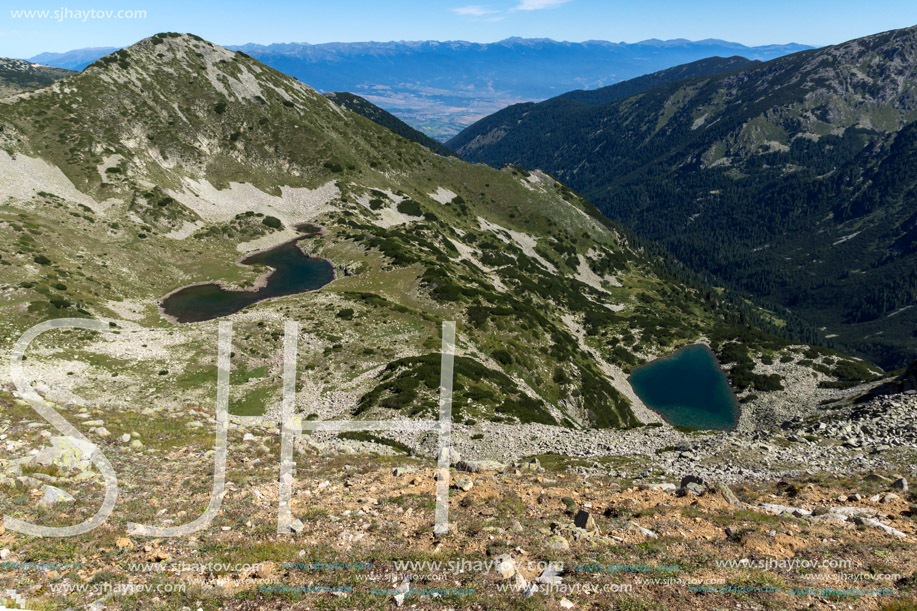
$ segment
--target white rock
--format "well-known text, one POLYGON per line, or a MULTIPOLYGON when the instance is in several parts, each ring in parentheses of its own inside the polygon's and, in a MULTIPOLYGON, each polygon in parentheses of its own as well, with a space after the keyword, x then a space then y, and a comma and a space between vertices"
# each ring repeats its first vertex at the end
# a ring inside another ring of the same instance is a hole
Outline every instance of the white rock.
POLYGON ((39 502, 39 505, 47 506, 63 502, 70 502, 74 500, 73 496, 62 490, 53 486, 45 485, 43 489, 44 494, 42 498, 39 502))

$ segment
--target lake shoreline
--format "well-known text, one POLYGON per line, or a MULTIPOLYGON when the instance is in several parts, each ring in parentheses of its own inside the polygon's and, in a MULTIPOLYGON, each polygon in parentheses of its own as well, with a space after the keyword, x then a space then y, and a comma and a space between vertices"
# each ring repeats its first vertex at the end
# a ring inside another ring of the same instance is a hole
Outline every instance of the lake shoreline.
MULTIPOLYGON (((173 290, 158 300, 157 305, 160 315, 168 322, 175 325, 185 325, 206 322, 213 319, 183 322, 173 315, 165 311, 164 304, 168 299, 176 294, 194 287, 207 286, 213 286, 228 293, 255 293, 267 287, 270 280, 278 270, 274 267, 259 275, 249 288, 229 288, 217 281, 202 281, 182 286, 173 290)), ((295 230, 300 233, 295 237, 265 249, 245 254, 235 260, 234 264, 241 267, 253 267, 256 263, 245 263, 256 257, 261 256, 290 245, 297 245, 300 241, 319 235, 324 235, 328 233, 326 227, 306 222, 294 226, 295 230)), ((305 257, 326 263, 330 266, 332 273, 331 279, 325 284, 315 289, 308 289, 292 294, 299 294, 321 289, 337 279, 337 270, 332 261, 326 258, 312 256, 296 246, 305 257)), ((268 297, 264 299, 272 299, 275 297, 268 297)), ((222 318, 227 315, 213 318, 222 318)))
POLYGON ((733 413, 734 418, 730 427, 725 429, 718 428, 714 429, 698 429, 702 430, 719 430, 727 432, 737 430, 742 419, 743 412, 741 404, 737 395, 729 380, 727 371, 723 367, 714 351, 706 343, 696 342, 681 347, 667 355, 656 358, 633 369, 627 377, 627 382, 647 407, 662 418, 667 425, 672 427, 689 425, 677 425, 662 410, 652 406, 646 397, 641 396, 633 380, 635 374, 661 362, 673 361, 684 356, 684 352, 693 348, 703 348, 708 354, 719 373, 724 377, 728 391, 732 401, 733 413))

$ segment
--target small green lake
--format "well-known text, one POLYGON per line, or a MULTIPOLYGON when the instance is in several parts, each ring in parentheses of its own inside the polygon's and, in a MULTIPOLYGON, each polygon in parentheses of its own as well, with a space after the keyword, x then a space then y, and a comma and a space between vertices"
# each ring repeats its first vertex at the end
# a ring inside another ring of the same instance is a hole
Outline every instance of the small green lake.
POLYGON ((691 345, 667 357, 654 361, 634 370, 629 378, 629 382, 640 399, 672 425, 688 426, 700 429, 731 430, 737 424, 739 416, 739 406, 726 377, 712 352, 704 345, 691 345))
POLYGON ((164 314, 181 323, 201 322, 229 315, 265 299, 281 297, 318 289, 334 280, 335 272, 332 264, 325 260, 308 256, 299 248, 298 243, 314 234, 319 229, 307 225, 296 227, 305 234, 298 238, 269 250, 252 255, 238 262, 244 265, 265 265, 273 270, 259 287, 252 290, 235 291, 225 289, 215 283, 192 285, 171 293, 160 304, 164 314))

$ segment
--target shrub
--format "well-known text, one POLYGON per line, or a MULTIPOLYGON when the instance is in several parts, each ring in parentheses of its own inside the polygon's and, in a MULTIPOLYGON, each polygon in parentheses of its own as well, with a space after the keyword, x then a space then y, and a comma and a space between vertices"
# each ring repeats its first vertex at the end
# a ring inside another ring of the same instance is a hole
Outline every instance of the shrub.
POLYGON ((420 217, 423 213, 420 206, 416 201, 408 199, 401 202, 397 205, 397 210, 401 213, 410 216, 420 217))
POLYGON ((226 111, 227 105, 225 101, 221 101, 214 105, 213 110, 218 114, 222 114, 226 111))
POLYGON ((496 361, 503 365, 511 365, 514 361, 512 355, 506 350, 502 349, 498 349, 493 352, 493 356, 496 361))
POLYGON ((282 222, 278 218, 271 216, 265 216, 263 220, 262 219, 262 224, 270 228, 277 229, 282 228, 282 222))

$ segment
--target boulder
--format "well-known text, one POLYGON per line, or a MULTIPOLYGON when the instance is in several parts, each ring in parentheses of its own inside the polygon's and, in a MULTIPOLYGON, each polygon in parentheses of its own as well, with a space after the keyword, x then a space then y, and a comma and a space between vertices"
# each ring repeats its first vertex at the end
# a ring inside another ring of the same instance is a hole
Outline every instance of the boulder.
POLYGON ((294 519, 288 526, 291 533, 297 534, 301 533, 304 529, 304 523, 298 519, 294 519))
POLYGON ((641 526, 633 521, 629 521, 625 526, 625 530, 628 532, 641 535, 649 539, 657 539, 658 535, 651 530, 641 526))
POLYGON ((885 524, 874 518, 870 518, 854 517, 853 522, 858 526, 867 526, 879 529, 886 533, 898 538, 902 539, 906 538, 906 534, 896 529, 885 524))
POLYGON ((497 572, 499 573, 502 579, 506 580, 512 578, 517 573, 515 562, 510 554, 503 554, 494 559, 497 572))
POLYGON ((681 487, 677 489, 676 494, 677 496, 682 497, 686 496, 690 494, 696 496, 700 496, 704 494, 707 490, 704 485, 692 482, 690 482, 685 486, 681 487))
POLYGON ((812 515, 811 511, 803 509, 790 507, 777 504, 760 504, 758 507, 768 513, 778 515, 789 514, 798 517, 803 517, 812 515))
POLYGON ((503 464, 492 460, 460 460, 455 464, 456 469, 460 471, 472 473, 481 473, 491 471, 501 472, 507 467, 503 464))
POLYGON ((92 465, 90 457, 97 447, 90 442, 67 436, 58 436, 51 439, 51 447, 40 450, 30 461, 32 466, 54 466, 65 471, 87 471, 92 465))
POLYGON ((733 491, 725 484, 719 481, 715 486, 716 489, 731 506, 742 509, 746 508, 746 504, 740 501, 733 491))
POLYGON ((575 526, 591 532, 598 531, 598 527, 592 515, 587 511, 581 509, 576 514, 574 520, 575 526))
POLYGON ((556 551, 563 551, 569 549, 569 544, 567 540, 562 536, 558 535, 551 535, 546 541, 546 546, 550 549, 556 551))
POLYGON ((466 492, 470 491, 473 487, 473 481, 468 476, 462 476, 457 478, 453 484, 453 487, 466 492))
POLYGON ((877 514, 876 510, 869 508, 865 508, 847 506, 843 507, 831 507, 829 511, 831 514, 843 516, 847 518, 864 517, 873 517, 877 514))
POLYGON ((39 505, 44 506, 48 506, 60 503, 74 501, 74 497, 61 489, 46 484, 43 489, 43 496, 39 502, 39 505))
POLYGON ((562 564, 551 562, 542 572, 540 576, 534 581, 539 584, 554 585, 559 585, 562 581, 561 573, 563 572, 563 568, 562 564))
POLYGON ((690 484, 696 484, 701 486, 706 487, 705 481, 701 478, 697 476, 693 475, 688 475, 683 477, 679 485, 679 488, 686 488, 690 484))

